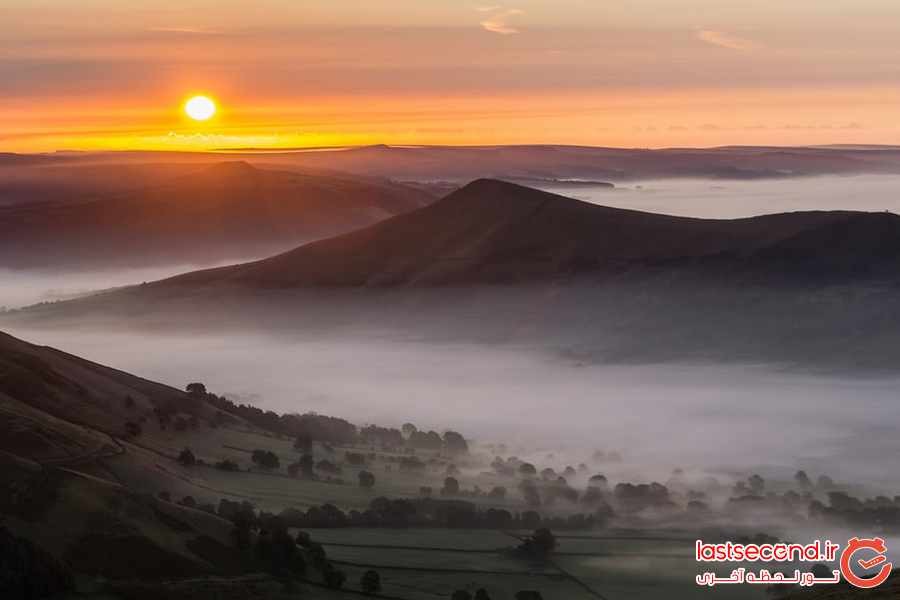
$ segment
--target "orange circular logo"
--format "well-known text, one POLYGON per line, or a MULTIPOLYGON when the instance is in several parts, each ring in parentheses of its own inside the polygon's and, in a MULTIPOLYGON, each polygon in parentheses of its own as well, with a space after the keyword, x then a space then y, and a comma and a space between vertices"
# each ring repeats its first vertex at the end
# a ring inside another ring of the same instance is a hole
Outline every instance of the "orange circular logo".
POLYGON ((890 575, 893 564, 887 561, 885 541, 881 538, 865 538, 861 539, 854 537, 848 541, 847 545, 842 552, 840 560, 840 569, 844 579, 857 588, 869 589, 881 585, 890 575), (852 560, 857 553, 863 551, 870 551, 861 557, 856 559, 856 563, 862 570, 869 570, 879 565, 883 565, 875 576, 867 578, 860 577, 854 573, 852 560))

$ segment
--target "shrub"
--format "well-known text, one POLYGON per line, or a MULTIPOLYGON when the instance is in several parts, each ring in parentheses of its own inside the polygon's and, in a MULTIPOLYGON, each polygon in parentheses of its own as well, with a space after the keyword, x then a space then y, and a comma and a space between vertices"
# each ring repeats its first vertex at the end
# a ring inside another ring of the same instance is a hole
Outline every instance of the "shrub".
POLYGON ((189 467, 195 465, 197 461, 195 456, 191 450, 186 448, 181 451, 178 457, 178 462, 183 465, 189 467))
POLYGON ((380 575, 375 570, 367 570, 362 576, 360 582, 360 587, 363 592, 368 595, 373 595, 379 593, 381 590, 381 584, 380 575))
POLYGON ((278 457, 274 452, 258 449, 253 451, 252 458, 253 463, 256 464, 262 468, 268 470, 278 469, 280 466, 280 461, 278 457))

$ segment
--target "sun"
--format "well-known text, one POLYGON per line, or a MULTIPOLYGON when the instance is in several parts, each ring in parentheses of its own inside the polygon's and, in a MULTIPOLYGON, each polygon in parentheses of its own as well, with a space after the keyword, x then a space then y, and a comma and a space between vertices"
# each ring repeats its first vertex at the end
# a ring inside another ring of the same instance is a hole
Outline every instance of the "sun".
POLYGON ((199 95, 190 98, 184 105, 184 111, 190 118, 199 121, 205 121, 213 117, 217 110, 215 102, 210 97, 199 95))

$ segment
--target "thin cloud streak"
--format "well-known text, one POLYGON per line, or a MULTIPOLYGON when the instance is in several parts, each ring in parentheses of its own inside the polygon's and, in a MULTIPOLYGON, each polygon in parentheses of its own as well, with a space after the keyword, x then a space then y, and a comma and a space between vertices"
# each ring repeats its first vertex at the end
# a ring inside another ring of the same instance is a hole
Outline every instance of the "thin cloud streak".
POLYGON ((512 18, 524 14, 524 11, 517 9, 508 9, 497 12, 488 18, 479 23, 487 31, 503 35, 517 34, 521 31, 507 22, 512 18))
POLYGON ((712 30, 699 30, 696 35, 697 39, 708 44, 732 50, 741 51, 751 51, 759 48, 758 44, 752 41, 720 31, 712 30))

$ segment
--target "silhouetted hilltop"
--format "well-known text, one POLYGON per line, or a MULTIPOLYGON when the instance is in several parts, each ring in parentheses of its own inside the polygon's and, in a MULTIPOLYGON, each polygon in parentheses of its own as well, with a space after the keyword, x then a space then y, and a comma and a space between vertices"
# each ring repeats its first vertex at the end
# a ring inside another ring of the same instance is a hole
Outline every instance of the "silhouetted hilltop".
POLYGON ((186 286, 222 282, 257 287, 440 285, 466 283, 507 283, 581 276, 607 277, 673 271, 712 276, 744 274, 756 278, 848 278, 887 275, 900 257, 900 217, 889 213, 829 212, 796 212, 733 220, 683 218, 600 206, 501 181, 485 179, 474 182, 431 205, 351 233, 309 244, 262 261, 183 275, 161 284, 186 286))

